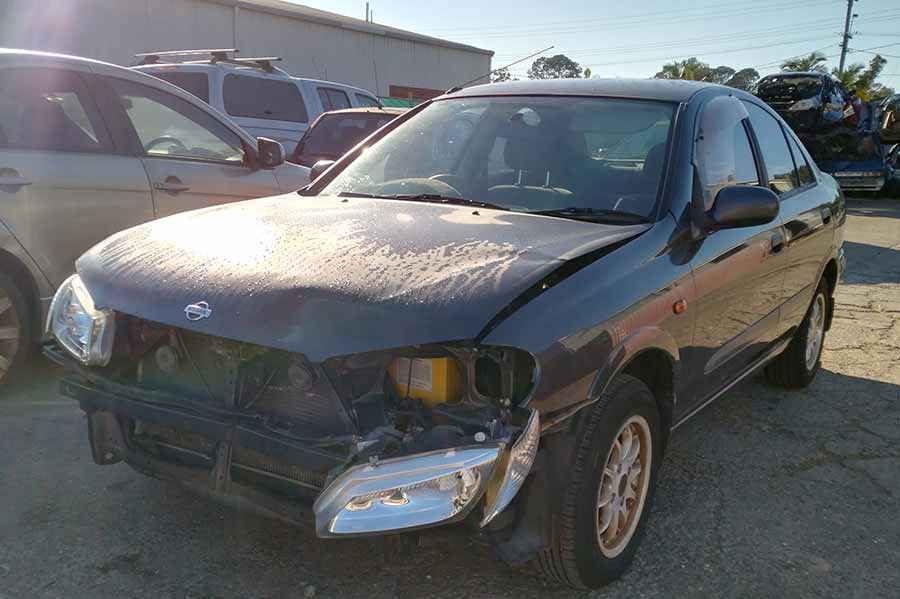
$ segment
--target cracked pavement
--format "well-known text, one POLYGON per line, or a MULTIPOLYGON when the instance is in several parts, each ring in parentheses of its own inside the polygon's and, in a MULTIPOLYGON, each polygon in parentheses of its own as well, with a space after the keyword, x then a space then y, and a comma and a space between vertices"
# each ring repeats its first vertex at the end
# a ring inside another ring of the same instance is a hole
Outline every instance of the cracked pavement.
MULTIPOLYGON (((851 200, 847 237, 848 268, 838 289, 835 321, 827 336, 822 368, 813 385, 799 393, 769 388, 758 375, 745 381, 675 432, 665 460, 648 531, 633 567, 621 581, 591 595, 607 597, 900 597, 900 253, 900 200, 851 200)), ((442 529, 415 541, 322 541, 282 523, 218 506, 174 486, 147 479, 122 464, 100 468, 91 462, 84 417, 75 404, 58 396, 52 367, 38 362, 0 402, 0 599, 27 597, 348 597, 429 596, 435 597, 582 597, 589 594, 558 588, 499 564, 490 550, 457 529, 442 529)))

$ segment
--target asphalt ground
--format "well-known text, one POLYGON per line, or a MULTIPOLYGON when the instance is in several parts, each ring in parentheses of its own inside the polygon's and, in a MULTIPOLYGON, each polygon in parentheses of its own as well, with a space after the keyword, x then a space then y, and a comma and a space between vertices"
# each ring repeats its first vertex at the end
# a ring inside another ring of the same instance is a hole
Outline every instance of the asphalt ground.
MULTIPOLYGON (((623 579, 592 595, 607 597, 900 597, 900 200, 851 200, 847 239, 848 269, 837 292, 837 310, 816 381, 803 392, 784 392, 767 386, 759 376, 749 378, 678 430, 669 445, 648 530, 634 565, 623 579)), ((39 360, 0 399, 0 598, 111 597, 195 598, 384 597, 583 597, 589 594, 554 586, 498 562, 491 551, 458 529, 439 529, 416 542, 386 543, 381 540, 325 541, 276 521, 213 504, 178 487, 140 476, 124 465, 96 467, 91 459, 83 413, 57 392, 56 369, 39 360)))

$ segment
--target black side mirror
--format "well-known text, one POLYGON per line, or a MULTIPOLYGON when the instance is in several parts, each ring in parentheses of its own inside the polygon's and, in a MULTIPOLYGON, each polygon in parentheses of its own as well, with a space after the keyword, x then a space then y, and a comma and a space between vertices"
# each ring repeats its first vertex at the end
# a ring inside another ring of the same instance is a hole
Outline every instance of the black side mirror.
POLYGON ((333 160, 319 160, 312 166, 310 171, 309 178, 311 182, 314 181, 322 174, 332 166, 336 162, 333 160))
POLYGON ((272 169, 284 163, 285 159, 285 152, 281 143, 271 139, 261 137, 257 138, 258 150, 258 164, 261 169, 272 169))
POLYGON ((742 185, 723 187, 717 194, 712 209, 706 213, 714 230, 755 226, 769 223, 777 217, 779 212, 779 201, 777 195, 771 190, 765 187, 742 185))

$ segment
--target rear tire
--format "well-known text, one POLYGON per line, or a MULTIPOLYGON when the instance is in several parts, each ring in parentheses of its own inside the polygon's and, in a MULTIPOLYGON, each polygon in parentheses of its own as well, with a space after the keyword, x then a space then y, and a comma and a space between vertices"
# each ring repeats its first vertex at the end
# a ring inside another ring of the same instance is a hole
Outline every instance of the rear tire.
POLYGON ((0 386, 5 385, 19 370, 31 352, 34 342, 29 306, 14 280, 4 273, 0 273, 0 386))
POLYGON ((824 280, 821 280, 815 293, 811 305, 788 347, 765 367, 765 375, 768 382, 774 385, 791 389, 798 389, 806 387, 811 383, 819 369, 825 337, 825 323, 827 322, 828 288, 824 280))
POLYGON ((589 413, 577 450, 571 476, 549 546, 539 553, 533 564, 539 575, 574 588, 598 588, 619 578, 631 564, 643 536, 655 492, 663 446, 659 413, 652 394, 645 384, 637 378, 623 374, 615 378, 605 396, 589 413))

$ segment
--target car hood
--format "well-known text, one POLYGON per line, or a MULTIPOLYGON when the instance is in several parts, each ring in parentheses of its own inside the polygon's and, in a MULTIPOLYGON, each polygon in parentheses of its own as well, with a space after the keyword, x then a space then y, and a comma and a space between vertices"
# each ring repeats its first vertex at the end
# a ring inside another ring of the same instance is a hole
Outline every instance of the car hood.
POLYGON ((315 362, 333 356, 442 341, 474 339, 492 318, 537 282, 569 260, 640 234, 650 225, 613 226, 495 210, 404 201, 329 197, 305 197, 289 194, 179 214, 116 234, 91 249, 78 260, 77 269, 97 306, 212 335, 302 353, 315 362), (188 320, 185 306, 206 301, 211 311, 206 319, 188 320))

